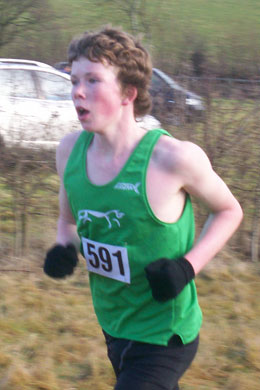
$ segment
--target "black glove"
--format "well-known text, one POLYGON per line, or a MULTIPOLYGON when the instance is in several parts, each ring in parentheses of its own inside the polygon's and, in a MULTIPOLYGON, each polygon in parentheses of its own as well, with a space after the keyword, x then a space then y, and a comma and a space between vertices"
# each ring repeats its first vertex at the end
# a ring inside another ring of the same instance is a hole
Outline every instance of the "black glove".
POLYGON ((48 251, 44 263, 44 272, 49 276, 55 278, 64 278, 67 276, 72 274, 78 262, 78 258, 76 249, 73 244, 69 244, 65 246, 61 245, 56 245, 48 251))
POLYGON ((176 297, 183 289, 195 276, 194 270, 191 264, 188 260, 184 258, 180 258, 175 260, 171 260, 164 258, 162 258, 151 263, 145 267, 146 276, 149 282, 152 292, 154 299, 160 302, 164 302, 168 300, 176 297))

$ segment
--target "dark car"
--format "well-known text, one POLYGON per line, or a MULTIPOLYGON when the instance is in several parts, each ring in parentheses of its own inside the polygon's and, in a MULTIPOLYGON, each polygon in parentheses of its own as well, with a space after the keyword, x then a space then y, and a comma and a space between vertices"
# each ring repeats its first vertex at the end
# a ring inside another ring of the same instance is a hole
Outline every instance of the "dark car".
POLYGON ((189 120, 196 118, 202 114, 205 108, 204 107, 202 98, 198 95, 184 88, 177 83, 170 77, 162 71, 156 68, 153 68, 152 78, 150 91, 153 103, 152 110, 152 115, 159 119, 162 123, 178 125, 185 120, 189 120))
POLYGON ((69 74, 71 73, 71 65, 67 62, 59 62, 54 64, 54 68, 64 73, 69 74))

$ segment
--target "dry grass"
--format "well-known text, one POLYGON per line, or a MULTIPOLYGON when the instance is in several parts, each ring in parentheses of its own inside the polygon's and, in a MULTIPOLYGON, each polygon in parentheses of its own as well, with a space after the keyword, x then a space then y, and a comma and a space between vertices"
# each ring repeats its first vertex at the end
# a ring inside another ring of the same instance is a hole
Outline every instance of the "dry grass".
POLYGON ((204 322, 201 333, 201 340, 199 352, 191 370, 187 372, 183 380, 183 390, 198 388, 202 390, 255 390, 259 389, 260 377, 260 360, 259 347, 260 335, 259 331, 260 327, 260 290, 259 279, 260 273, 259 266, 248 263, 236 262, 230 254, 222 253, 221 257, 210 264, 197 281, 199 299, 204 315, 204 322))
MULTIPOLYGON (((31 273, 7 272, 1 272, 0 336, 0 390, 7 390, 36 389, 43 390, 52 390, 61 389, 65 390, 95 388, 99 390, 112 389, 112 371, 107 360, 102 336, 93 311, 88 287, 87 276, 81 264, 74 276, 66 281, 56 282, 43 275, 40 268, 32 270, 30 265, 31 273), (107 385, 111 382, 111 386, 107 385)), ((20 264, 12 264, 12 268, 20 267, 20 264)))
MULTIPOLYGON (((114 381, 112 369, 108 360, 102 334, 93 311, 86 273, 83 260, 73 276, 65 281, 56 282, 45 276, 36 261, 22 259, 23 269, 31 272, 23 272, 1 271, 0 276, 0 390, 112 390, 114 381)), ((192 366, 182 379, 181 384, 183 390, 199 389, 204 390, 258 390, 260 381, 260 356, 259 352, 260 334, 260 309, 259 266, 234 260, 234 256, 224 252, 220 257, 210 264, 197 280, 199 298, 204 314, 204 324, 202 330, 199 352, 192 366)), ((21 269, 21 260, 10 259, 8 269, 21 269)), ((2 262, 3 268, 7 268, 7 263, 2 262)))

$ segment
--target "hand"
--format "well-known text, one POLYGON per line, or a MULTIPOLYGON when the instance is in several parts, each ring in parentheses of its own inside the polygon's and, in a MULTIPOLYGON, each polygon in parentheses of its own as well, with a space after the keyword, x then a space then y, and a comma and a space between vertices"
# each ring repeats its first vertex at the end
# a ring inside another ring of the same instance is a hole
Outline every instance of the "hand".
POLYGON ((176 297, 183 289, 195 276, 194 270, 190 262, 186 258, 181 258, 174 260, 163 258, 151 263, 145 267, 146 276, 150 285, 154 299, 160 302, 164 302, 168 300, 176 297))
POLYGON ((56 245, 48 251, 44 263, 44 272, 49 276, 55 278, 64 278, 69 275, 72 275, 75 268, 78 262, 78 258, 76 249, 73 244, 69 244, 65 246, 61 245, 56 245))

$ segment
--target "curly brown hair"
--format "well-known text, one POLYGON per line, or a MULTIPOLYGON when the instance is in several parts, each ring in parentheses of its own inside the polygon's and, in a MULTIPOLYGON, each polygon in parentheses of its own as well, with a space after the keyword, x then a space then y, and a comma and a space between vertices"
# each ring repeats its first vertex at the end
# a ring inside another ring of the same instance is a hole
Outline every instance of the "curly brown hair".
POLYGON ((152 62, 149 54, 139 41, 131 35, 121 30, 121 28, 115 28, 107 26, 96 32, 87 31, 70 43, 68 50, 68 59, 70 63, 77 60, 82 56, 93 62, 106 62, 118 68, 118 79, 121 84, 123 91, 129 84, 137 88, 137 96, 134 102, 134 113, 135 117, 142 116, 148 113, 151 107, 151 99, 149 89, 152 72, 152 62))

